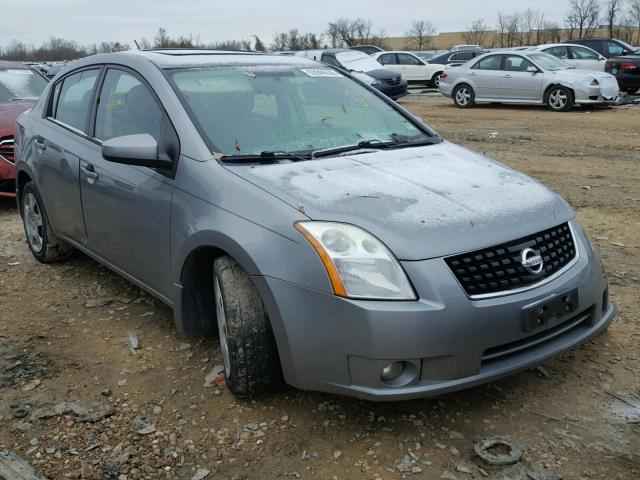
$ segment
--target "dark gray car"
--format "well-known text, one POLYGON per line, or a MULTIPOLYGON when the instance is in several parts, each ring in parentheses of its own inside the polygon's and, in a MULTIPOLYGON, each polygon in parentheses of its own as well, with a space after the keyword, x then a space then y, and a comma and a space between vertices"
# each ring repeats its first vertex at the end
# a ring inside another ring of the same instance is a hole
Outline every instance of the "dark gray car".
POLYGON ((327 65, 302 58, 219 52, 166 50, 96 55, 74 63, 48 86, 36 107, 18 119, 16 146, 19 205, 30 250, 42 262, 63 260, 77 247, 172 307, 178 331, 187 335, 219 334, 228 387, 238 396, 274 389, 283 381, 302 389, 327 391, 372 399, 401 399, 431 395, 469 387, 519 371, 581 343, 606 328, 615 316, 602 266, 568 203, 537 181, 440 138, 436 133, 376 90, 327 65))

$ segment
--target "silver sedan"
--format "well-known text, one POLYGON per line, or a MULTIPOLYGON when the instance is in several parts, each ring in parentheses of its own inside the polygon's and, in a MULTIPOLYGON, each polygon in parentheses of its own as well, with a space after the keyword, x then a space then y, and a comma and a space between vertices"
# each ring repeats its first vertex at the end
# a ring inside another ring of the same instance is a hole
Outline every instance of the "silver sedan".
POLYGON ((607 73, 578 70, 559 59, 543 52, 511 51, 502 51, 485 54, 461 66, 445 71, 441 79, 439 90, 442 94, 453 99, 455 105, 461 108, 468 108, 479 102, 515 103, 530 104, 546 104, 549 109, 555 111, 569 111, 574 104, 614 104, 620 91, 615 77, 607 73))

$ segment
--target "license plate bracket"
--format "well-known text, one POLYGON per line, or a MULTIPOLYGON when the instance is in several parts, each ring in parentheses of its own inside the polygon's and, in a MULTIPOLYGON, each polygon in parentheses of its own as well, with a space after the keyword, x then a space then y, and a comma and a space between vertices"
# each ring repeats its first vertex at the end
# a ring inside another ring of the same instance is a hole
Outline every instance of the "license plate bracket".
POLYGON ((525 332, 530 332, 535 330, 548 328, 557 324, 561 318, 576 311, 578 307, 578 288, 572 290, 541 301, 535 304, 526 307, 523 312, 523 321, 522 325, 525 332))

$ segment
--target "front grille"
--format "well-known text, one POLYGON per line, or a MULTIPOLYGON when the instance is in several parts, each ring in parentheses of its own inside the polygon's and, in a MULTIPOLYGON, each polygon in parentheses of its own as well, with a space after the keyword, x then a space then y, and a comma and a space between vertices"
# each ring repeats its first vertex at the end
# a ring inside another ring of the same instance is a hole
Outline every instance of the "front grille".
POLYGON ((558 226, 506 243, 479 250, 445 258, 447 264, 467 293, 472 296, 500 293, 533 285, 555 274, 571 262, 576 256, 576 249, 571 230, 567 222, 558 226), (522 251, 528 247, 541 255, 544 262, 542 270, 536 274, 525 268, 522 263, 522 251))
POLYGON ((14 142, 13 137, 5 137, 0 139, 0 156, 6 160, 11 163, 15 163, 14 150, 14 142))
POLYGON ((386 82, 391 85, 397 85, 399 84, 401 80, 401 76, 397 76, 390 79, 387 79, 386 82))

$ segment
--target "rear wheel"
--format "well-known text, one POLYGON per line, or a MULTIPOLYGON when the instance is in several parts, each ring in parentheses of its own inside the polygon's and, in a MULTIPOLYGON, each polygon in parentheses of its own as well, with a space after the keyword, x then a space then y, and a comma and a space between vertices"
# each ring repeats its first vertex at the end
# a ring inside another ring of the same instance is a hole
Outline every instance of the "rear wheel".
POLYGON ((216 258, 213 265, 214 285, 214 297, 220 345, 223 358, 227 386, 234 395, 243 397, 274 390, 282 384, 282 376, 276 344, 269 320, 258 291, 248 275, 234 260, 227 256, 216 258))
POLYGON ((456 106, 460 108, 469 108, 475 105, 475 94, 471 86, 464 84, 456 86, 453 92, 453 99, 456 106))
POLYGON ((562 112, 570 111, 574 103, 574 96, 572 91, 564 86, 557 85, 549 88, 546 93, 545 102, 548 108, 553 111, 562 112))
POLYGON ((442 74, 444 72, 437 72, 432 76, 431 81, 431 86, 432 84, 435 88, 439 88, 440 83, 442 74))
POLYGON ((64 260, 73 254, 73 247, 56 237, 51 227, 42 201, 33 182, 29 182, 23 187, 20 198, 21 204, 20 210, 22 217, 27 241, 29 248, 36 259, 43 263, 47 263, 64 260))

